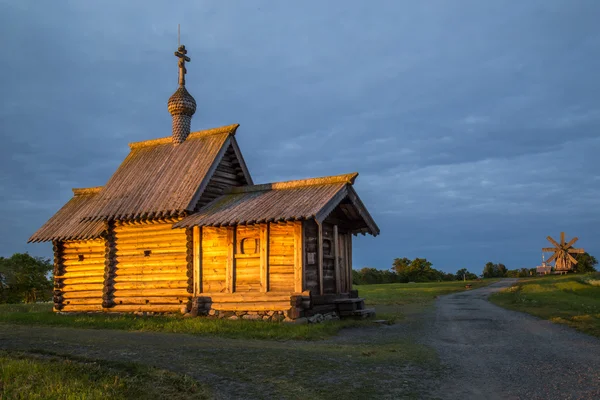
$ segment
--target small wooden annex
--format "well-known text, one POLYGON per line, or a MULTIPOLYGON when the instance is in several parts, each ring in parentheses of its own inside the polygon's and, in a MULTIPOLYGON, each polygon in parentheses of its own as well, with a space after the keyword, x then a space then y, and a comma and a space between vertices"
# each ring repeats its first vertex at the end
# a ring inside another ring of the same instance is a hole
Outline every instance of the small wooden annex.
POLYGON ((188 61, 183 45, 176 53, 180 59, 180 86, 169 100, 169 110, 173 117, 173 133, 168 137, 130 144, 130 153, 104 187, 73 189, 73 197, 30 238, 30 242, 52 241, 54 253, 54 309, 63 312, 130 312, 216 314, 229 312, 276 313, 292 318, 340 309, 335 305, 345 301, 358 304, 352 291, 352 236, 360 233, 377 235, 380 231, 353 188, 357 173, 336 176, 254 185, 235 137, 238 124, 190 133, 190 121, 196 107, 195 99, 186 91, 184 61, 188 61))

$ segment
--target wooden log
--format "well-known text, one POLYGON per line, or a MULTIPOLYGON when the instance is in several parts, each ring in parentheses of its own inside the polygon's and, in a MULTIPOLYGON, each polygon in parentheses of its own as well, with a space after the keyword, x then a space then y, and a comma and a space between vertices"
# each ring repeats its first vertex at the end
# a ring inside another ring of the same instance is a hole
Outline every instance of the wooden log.
POLYGON ((143 258, 135 259, 127 258, 125 259, 117 257, 116 258, 119 268, 123 268, 141 266, 171 266, 186 265, 186 258, 184 257, 175 258, 171 257, 168 258, 164 257, 160 257, 154 258, 150 256, 143 258))
POLYGON ((102 291, 103 287, 103 283, 93 283, 91 284, 75 284, 65 285, 62 290, 71 292, 92 291, 102 291))
POLYGON ((121 243, 128 242, 132 243, 139 242, 152 242, 160 240, 163 241, 169 240, 173 241, 177 241, 179 239, 185 240, 185 229, 182 229, 178 231, 175 230, 171 231, 160 232, 162 231, 143 233, 117 233, 116 236, 117 243, 121 243))
POLYGON ((115 293, 114 301, 115 305, 140 305, 151 304, 149 305, 158 304, 180 304, 187 303, 188 299, 188 296, 175 297, 155 297, 151 296, 137 297, 122 296, 120 292, 115 293))
POLYGON ((116 272, 116 276, 124 277, 127 276, 152 275, 161 276, 165 274, 178 276, 185 277, 187 270, 184 264, 183 266, 146 266, 138 268, 125 268, 119 267, 116 272))
POLYGON ((178 241, 164 242, 159 241, 153 242, 146 242, 142 244, 134 243, 131 242, 127 243, 117 243, 119 254, 121 251, 129 253, 143 252, 144 250, 161 251, 165 250, 165 252, 172 250, 173 252, 177 252, 180 250, 185 253, 186 247, 185 240, 176 240, 178 241))
POLYGON ((193 260, 194 276, 193 280, 194 286, 194 294, 196 295, 202 291, 202 234, 202 230, 199 226, 194 226, 193 229, 194 255, 193 260))
POLYGON ((77 285, 89 283, 103 283, 104 279, 102 276, 88 277, 67 278, 63 276, 57 276, 56 279, 63 279, 63 284, 64 282, 65 286, 70 285, 77 285))
POLYGON ((250 302, 271 302, 284 301, 288 302, 294 293, 290 291, 288 292, 248 293, 214 293, 208 292, 199 294, 199 297, 203 297, 210 298, 213 302, 222 303, 233 302, 231 303, 250 302))
POLYGON ((113 286, 116 290, 123 289, 167 289, 172 288, 176 289, 187 288, 187 279, 185 280, 178 280, 156 281, 116 281, 113 286))
POLYGON ((147 275, 133 275, 135 274, 127 275, 121 275, 117 269, 115 278, 115 282, 142 282, 165 281, 179 281, 185 278, 186 286, 187 288, 187 278, 184 273, 179 274, 167 273, 163 274, 147 275))
POLYGON ((212 302, 211 309, 222 311, 288 311, 291 307, 289 300, 284 302, 259 302, 255 303, 251 302, 233 303, 218 303, 212 302))
POLYGON ((303 242, 302 238, 303 234, 302 223, 297 221, 294 227, 294 292, 303 292, 303 250, 302 246, 303 242))
POLYGON ((123 305, 117 304, 109 310, 115 312, 159 312, 176 313, 180 312, 181 306, 180 304, 171 304, 159 305, 155 304, 133 305, 123 305))
MULTIPOLYGON (((179 246, 177 247, 168 247, 151 249, 151 256, 160 255, 186 254, 186 246, 179 246)), ((145 249, 137 248, 125 249, 119 246, 118 251, 118 257, 142 256, 145 249)))
POLYGON ((131 298, 140 297, 166 297, 183 298, 189 296, 186 289, 149 289, 119 289, 114 293, 119 297, 133 297, 131 298))
POLYGON ((100 267, 93 271, 85 271, 71 272, 68 270, 61 276, 66 279, 72 278, 91 277, 103 276, 104 274, 104 266, 100 267))
POLYGON ((102 312, 103 310, 102 306, 103 305, 100 304, 96 305, 64 305, 64 307, 59 311, 64 312, 102 312))
POLYGON ((72 291, 68 289, 64 290, 62 295, 63 299, 72 299, 95 298, 99 298, 101 299, 103 294, 102 290, 82 291, 72 291))
POLYGON ((102 294, 100 296, 92 298, 65 298, 62 303, 66 306, 73 305, 92 305, 101 306, 103 301, 102 294))
POLYGON ((226 284, 227 292, 232 293, 234 292, 234 283, 235 257, 234 259, 235 251, 235 234, 236 232, 235 227, 227 227, 227 246, 228 252, 227 256, 226 273, 226 284))
POLYGON ((334 265, 335 277, 334 275, 336 289, 336 293, 341 293, 341 277, 339 261, 339 247, 338 230, 338 226, 334 224, 333 229, 333 247, 334 265))
POLYGON ((283 274, 293 274, 294 272, 294 266, 292 265, 271 265, 269 269, 269 270, 270 275, 283 274))
POLYGON ((91 271, 104 270, 105 265, 104 261, 103 263, 94 265, 76 266, 70 266, 65 268, 65 272, 82 272, 91 271))
POLYGON ((349 280, 349 291, 352 290, 352 271, 353 267, 352 262, 352 235, 348 233, 347 238, 347 243, 346 241, 348 252, 348 256, 347 256, 349 280))
POLYGON ((318 265, 319 288, 319 292, 322 296, 324 294, 323 279, 323 229, 322 224, 318 223, 318 239, 317 243, 318 265))

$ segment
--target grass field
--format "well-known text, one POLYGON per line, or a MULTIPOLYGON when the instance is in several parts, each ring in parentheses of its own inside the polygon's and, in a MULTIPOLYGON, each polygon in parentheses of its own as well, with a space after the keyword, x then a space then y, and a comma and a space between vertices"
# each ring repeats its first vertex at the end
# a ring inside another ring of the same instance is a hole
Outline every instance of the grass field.
POLYGON ((491 295, 490 300, 497 305, 514 310, 528 313, 553 322, 565 324, 586 333, 600 337, 600 273, 581 275, 572 274, 559 276, 555 275, 546 277, 521 279, 516 285, 502 292, 491 295))
MULTIPOLYGON (((181 333, 201 335, 217 335, 221 337, 252 339, 281 340, 318 340, 333 336, 344 328, 370 325, 371 321, 348 320, 317 324, 298 325, 286 323, 268 323, 261 321, 232 321, 224 319, 200 318, 184 318, 178 315, 170 316, 155 316, 143 317, 131 315, 106 315, 100 314, 78 315, 58 315, 52 311, 52 304, 24 304, 0 305, 0 322, 82 328, 181 333)), ((425 305, 431 303, 436 296, 465 290, 464 282, 437 282, 431 283, 367 285, 356 286, 361 297, 365 297, 368 305, 378 311, 377 319, 386 319, 391 323, 402 319, 407 305, 425 305)), ((474 288, 489 284, 492 280, 470 282, 474 288)))
POLYGON ((30 400, 43 399, 155 399, 159 398, 180 399, 206 399, 211 398, 209 390, 191 378, 160 369, 145 367, 138 364, 92 361, 62 357, 49 354, 27 353, 11 353, 0 350, 0 399, 26 399, 30 400))

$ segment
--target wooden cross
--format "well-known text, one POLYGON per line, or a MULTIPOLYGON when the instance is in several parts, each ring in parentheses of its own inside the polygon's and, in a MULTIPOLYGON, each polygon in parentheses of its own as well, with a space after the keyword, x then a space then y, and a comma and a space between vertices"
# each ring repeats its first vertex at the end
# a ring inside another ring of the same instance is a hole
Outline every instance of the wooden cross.
POLYGON ((179 85, 185 85, 185 75, 187 71, 185 67, 185 61, 190 62, 191 60, 190 58, 186 56, 187 52, 184 45, 180 45, 178 49, 178 51, 174 52, 174 55, 179 58, 178 64, 179 68, 179 85))

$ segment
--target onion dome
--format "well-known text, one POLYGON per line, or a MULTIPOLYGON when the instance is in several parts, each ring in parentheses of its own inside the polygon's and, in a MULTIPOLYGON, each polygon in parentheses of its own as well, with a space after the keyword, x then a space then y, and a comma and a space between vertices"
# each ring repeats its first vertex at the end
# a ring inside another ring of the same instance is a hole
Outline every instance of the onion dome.
POLYGON ((184 85, 180 85, 179 87, 169 99, 168 102, 168 109, 169 113, 173 116, 178 115, 186 115, 191 117, 196 111, 196 101, 187 90, 184 85))
POLYGON ((174 54, 179 58, 178 64, 179 68, 179 87, 172 96, 168 99, 168 109, 172 117, 172 137, 174 145, 178 145, 184 142, 190 133, 191 125, 191 119, 196 110, 196 101, 185 88, 185 75, 187 71, 185 67, 185 62, 189 62, 190 58, 186 56, 187 51, 182 44, 174 54))

